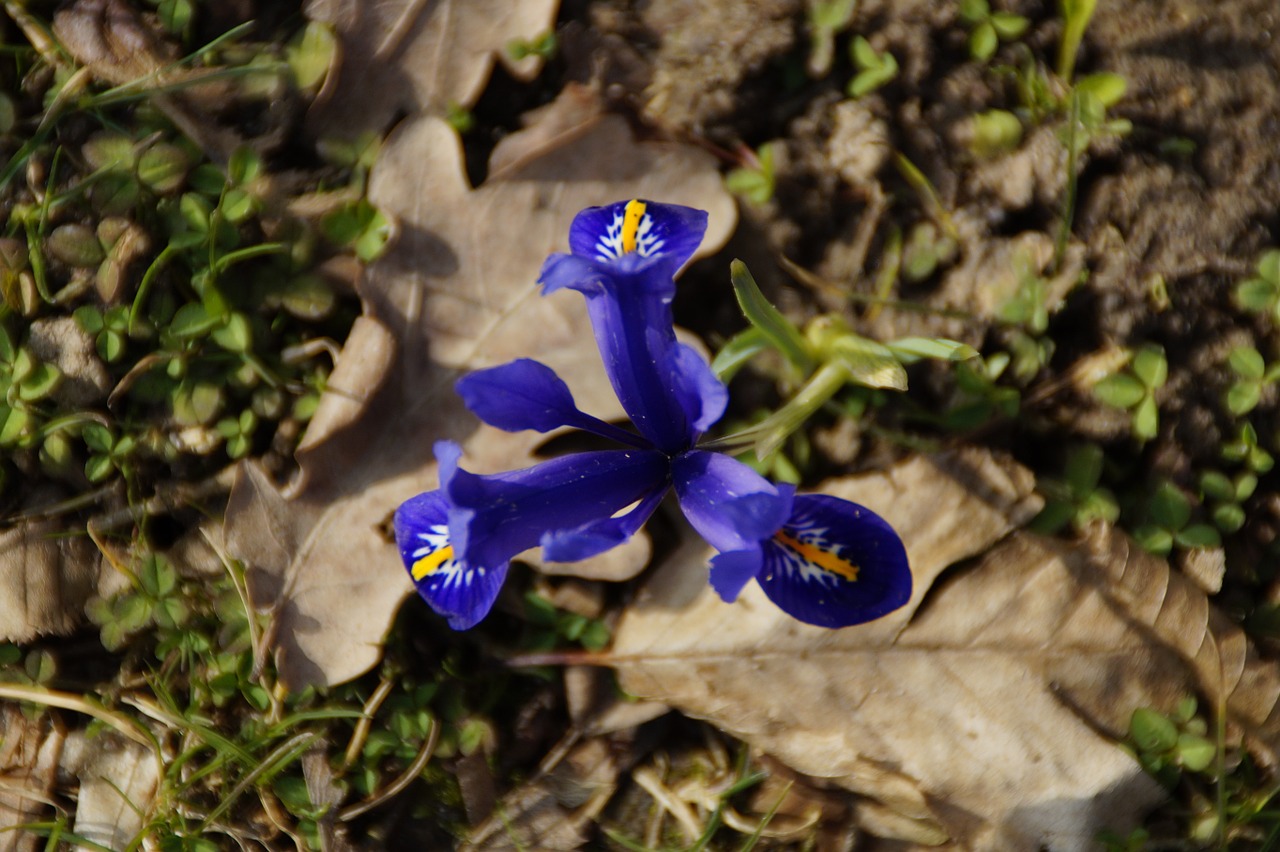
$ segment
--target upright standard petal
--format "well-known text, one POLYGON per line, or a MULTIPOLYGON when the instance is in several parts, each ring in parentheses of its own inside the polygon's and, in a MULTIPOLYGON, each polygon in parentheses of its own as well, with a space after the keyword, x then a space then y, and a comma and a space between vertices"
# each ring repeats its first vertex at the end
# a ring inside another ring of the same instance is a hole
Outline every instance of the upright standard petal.
POLYGON ((420 596, 456 630, 469 629, 485 617, 492 608, 507 573, 505 562, 496 568, 470 567, 461 560, 449 542, 448 523, 448 505, 442 493, 438 490, 419 495, 405 502, 396 511, 393 524, 396 540, 405 566, 420 596))
POLYGON ((670 307, 674 292, 673 275, 695 250, 705 229, 706 213, 688 208, 636 200, 586 210, 575 220, 570 239, 573 255, 553 255, 544 266, 540 280, 546 294, 565 287, 585 294, 593 331, 614 390, 639 432, 659 449, 671 454, 690 448, 701 433, 723 413, 725 391, 698 356, 676 342, 670 307))
POLYGON ((550 367, 532 359, 518 359, 506 364, 473 372, 458 380, 455 389, 468 409, 488 424, 507 431, 531 430, 545 432, 564 426, 582 429, 633 446, 644 448, 648 446, 640 437, 580 411, 576 406, 570 389, 550 367))
POLYGON ((784 525, 764 545, 764 565, 757 578, 766 595, 780 608, 800 621, 828 628, 838 628, 871 621, 898 609, 911 598, 912 580, 905 549, 899 536, 882 518, 859 504, 824 495, 801 495, 794 498, 794 509, 784 525))
POLYGON ((672 479, 682 512, 698 532, 721 553, 755 549, 779 529, 791 511, 793 489, 789 486, 775 486, 745 465, 726 455, 693 449, 676 457, 672 462, 672 479))
POLYGON ((653 450, 619 450, 583 453, 556 458, 525 469, 491 475, 475 475, 445 461, 454 453, 454 446, 442 441, 437 447, 437 457, 441 459, 441 488, 448 505, 448 534, 455 551, 468 566, 495 568, 523 551, 539 544, 548 533, 576 529, 610 518, 633 503, 666 486, 669 465, 665 456, 653 450))
POLYGON ((600 207, 587 208, 578 214, 571 225, 569 239, 571 252, 576 256, 608 262, 619 261, 631 255, 640 258, 661 258, 672 276, 690 258, 700 243, 706 231, 708 216, 705 211, 678 205, 666 204, 639 199, 632 199, 600 207))

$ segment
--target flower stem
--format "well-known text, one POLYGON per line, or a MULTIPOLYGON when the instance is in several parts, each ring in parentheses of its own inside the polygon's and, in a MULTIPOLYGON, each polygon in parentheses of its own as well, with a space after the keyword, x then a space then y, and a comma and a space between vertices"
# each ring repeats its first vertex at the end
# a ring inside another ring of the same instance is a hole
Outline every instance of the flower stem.
POLYGON ((816 411, 836 394, 851 378, 850 370, 843 364, 834 360, 825 363, 813 374, 803 388, 783 406, 764 420, 748 429, 700 445, 700 449, 731 452, 753 447, 758 458, 763 459, 779 448, 786 438, 802 426, 816 411))

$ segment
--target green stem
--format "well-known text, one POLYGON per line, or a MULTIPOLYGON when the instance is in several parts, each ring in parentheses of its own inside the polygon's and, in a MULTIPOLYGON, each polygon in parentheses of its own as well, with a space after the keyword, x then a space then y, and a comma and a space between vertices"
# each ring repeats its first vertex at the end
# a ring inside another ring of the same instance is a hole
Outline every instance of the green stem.
POLYGON ((763 459, 772 453, 794 432, 798 429, 850 380, 850 372, 844 364, 832 361, 823 364, 810 378, 803 388, 783 406, 760 423, 741 432, 699 445, 701 449, 731 452, 753 447, 758 458, 763 459))

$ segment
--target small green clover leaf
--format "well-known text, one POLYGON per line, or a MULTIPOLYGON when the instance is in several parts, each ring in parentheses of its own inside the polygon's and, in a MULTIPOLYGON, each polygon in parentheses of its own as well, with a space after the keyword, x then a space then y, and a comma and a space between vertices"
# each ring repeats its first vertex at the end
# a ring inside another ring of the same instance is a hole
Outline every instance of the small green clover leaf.
POLYGON ((1011 41, 1021 36, 1029 26, 1029 20, 1022 16, 1005 12, 992 12, 987 0, 960 0, 960 17, 970 28, 968 43, 970 56, 980 62, 986 62, 993 56, 1000 42, 1011 41))
POLYGON ((87 305, 74 310, 73 316, 84 331, 94 337, 97 354, 107 363, 113 363, 125 356, 129 334, 129 307, 123 305, 111 307, 104 312, 95 306, 87 305))
POLYGON ((1275 463, 1270 453, 1258 446, 1256 430, 1251 423, 1246 422, 1240 428, 1235 439, 1223 445, 1221 453, 1224 460, 1241 463, 1250 471, 1260 475, 1269 472, 1275 463))
POLYGON ((1167 379, 1167 361, 1162 347, 1153 345, 1144 347, 1135 354, 1126 371, 1108 376, 1094 386, 1093 393, 1102 403, 1118 408, 1131 410, 1133 416, 1132 431, 1135 438, 1143 443, 1155 437, 1158 431, 1158 407, 1155 397, 1157 390, 1163 386, 1167 379))
POLYGON ((217 422, 216 429, 226 443, 226 452, 231 459, 239 459, 248 453, 252 446, 253 434, 257 426, 257 415, 250 409, 245 409, 236 418, 225 418, 217 422))
POLYGON ((903 250, 901 273, 904 279, 911 282, 921 282, 931 277, 939 266, 950 264, 956 257, 958 250, 958 244, 955 238, 941 229, 933 221, 924 221, 916 224, 909 232, 903 250))
POLYGON ((1217 529, 1206 523, 1191 523, 1192 511, 1191 501, 1183 491, 1171 482, 1165 481, 1159 484, 1148 502, 1147 511, 1149 522, 1141 525, 1133 531, 1134 538, 1147 551, 1160 556, 1167 556, 1175 545, 1186 549, 1219 547, 1222 540, 1217 529))
POLYGON ((96 483, 104 481, 116 471, 124 472, 127 468, 132 454, 136 448, 136 439, 130 435, 117 436, 107 427, 97 423, 88 423, 81 429, 81 438, 91 454, 85 464, 85 475, 91 482, 96 483))
POLYGON ((1200 486, 1203 499, 1210 501, 1212 505, 1210 515, 1215 525, 1223 532, 1229 534, 1238 531, 1244 524, 1247 518, 1243 503, 1252 496, 1258 486, 1258 476, 1248 471, 1241 472, 1233 479, 1218 471, 1206 471, 1201 475, 1200 486))
POLYGON ((332 211, 321 220, 321 230, 329 241, 338 246, 352 248, 361 260, 368 263, 377 258, 384 251, 392 233, 392 226, 382 213, 362 198, 357 202, 340 207, 332 211))
POLYGON ((1114 523, 1119 516, 1119 506, 1113 493, 1099 484, 1103 470, 1104 452, 1097 444, 1085 444, 1071 448, 1068 453, 1062 480, 1047 479, 1038 484, 1047 497, 1044 508, 1032 522, 1032 529, 1045 534, 1054 534, 1069 524, 1077 531, 1081 531, 1096 519, 1114 523))
POLYGON ((1196 715, 1197 706, 1194 698, 1188 697, 1180 701, 1174 713, 1167 715, 1150 708, 1138 708, 1132 714, 1129 727, 1129 746, 1145 771, 1167 786, 1175 786, 1182 771, 1197 773, 1209 770, 1218 755, 1218 747, 1206 737, 1208 726, 1204 719, 1196 715))
POLYGON ((1253 410, 1259 403, 1265 389, 1280 379, 1280 361, 1268 366, 1259 352, 1251 346, 1241 346, 1233 350, 1228 357, 1228 365, 1236 376, 1236 380, 1225 394, 1224 402, 1231 413, 1238 416, 1243 415, 1253 410))
POLYGON ((882 87, 894 79, 899 71, 899 65, 895 57, 888 51, 878 52, 864 36, 855 36, 850 48, 850 55, 858 71, 847 86, 847 94, 854 98, 860 98, 882 87))
POLYGON ((731 192, 742 196, 752 203, 758 205, 766 204, 773 196, 775 189, 775 153, 779 143, 772 142, 762 145, 754 154, 747 155, 748 165, 731 170, 725 177, 725 187, 731 192))
POLYGON ((1244 310, 1251 313, 1269 313, 1275 322, 1280 322, 1280 250, 1272 249, 1263 253, 1256 264, 1257 275, 1240 283, 1235 290, 1235 298, 1238 305, 1244 310))
POLYGON ((544 60, 549 60, 554 57, 559 44, 554 31, 549 30, 532 39, 516 39, 507 43, 506 50, 508 56, 515 61, 519 61, 531 55, 540 57, 544 60))

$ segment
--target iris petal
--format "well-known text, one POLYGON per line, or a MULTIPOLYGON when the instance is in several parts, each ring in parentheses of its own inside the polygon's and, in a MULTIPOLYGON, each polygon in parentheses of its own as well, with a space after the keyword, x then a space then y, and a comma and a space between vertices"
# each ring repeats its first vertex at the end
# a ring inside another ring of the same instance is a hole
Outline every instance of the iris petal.
POLYGON ((882 518, 859 504, 824 495, 802 495, 795 498, 793 512, 781 529, 764 544, 764 566, 757 578, 765 593, 777 606, 800 621, 824 627, 837 628, 863 623, 881 617, 904 605, 911 597, 912 579, 902 540, 882 518))
POLYGON ((507 573, 506 563, 494 568, 472 568, 459 559, 449 541, 448 526, 448 503, 439 490, 418 495, 402 504, 395 513, 393 527, 402 559, 419 594, 437 612, 445 617, 454 630, 467 630, 484 618, 492 608, 507 573))
POLYGON ((467 565, 492 569, 504 564, 517 554, 540 543, 545 534, 576 529, 608 519, 631 504, 666 486, 668 462, 660 452, 641 450, 617 450, 574 454, 550 460, 529 468, 492 475, 474 475, 445 460, 454 454, 456 445, 438 442, 436 452, 441 461, 441 488, 448 503, 448 528, 451 542, 467 565))
POLYGON ((787 486, 775 486, 745 465, 726 455, 706 451, 694 450, 677 456, 672 463, 672 477, 682 511, 697 531, 718 551, 727 552, 753 549, 779 529, 790 513, 793 489, 787 486))
POLYGON ((743 587, 759 574, 763 561, 762 549, 757 547, 752 549, 718 554, 711 559, 709 580, 711 585, 723 601, 731 603, 736 600, 743 587))
POLYGON ((642 499, 638 505, 622 515, 594 522, 574 530, 550 532, 542 538, 543 557, 550 562, 575 562, 598 555, 624 542, 637 532, 652 514, 665 496, 667 489, 665 484, 642 499))
POLYGON ((637 436, 582 412, 576 406, 570 389, 550 367, 532 359, 518 359, 506 364, 473 372, 459 379, 455 388, 467 408, 489 425, 511 432, 526 430, 545 432, 564 426, 582 429, 629 445, 645 448, 645 443, 637 436))
POLYGON ((629 255, 645 258, 663 258, 671 276, 690 258, 699 245, 706 230, 708 217, 705 211, 678 205, 666 204, 639 199, 633 199, 599 207, 586 208, 576 216, 570 228, 569 243, 573 255, 609 262, 623 260, 629 255))

